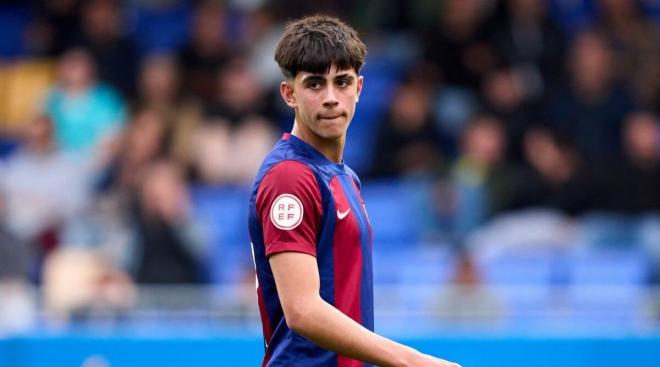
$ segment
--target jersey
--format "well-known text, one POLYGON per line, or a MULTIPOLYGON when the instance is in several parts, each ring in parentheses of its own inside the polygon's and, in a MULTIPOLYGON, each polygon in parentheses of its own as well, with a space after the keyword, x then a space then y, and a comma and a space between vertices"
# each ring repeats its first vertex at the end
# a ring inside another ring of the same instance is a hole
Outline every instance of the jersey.
POLYGON ((272 367, 289 366, 328 367, 367 367, 363 363, 321 348, 287 327, 268 258, 273 254, 290 251, 305 253, 316 257, 320 279, 320 297, 368 329, 373 331, 373 285, 371 225, 360 192, 360 180, 346 164, 332 162, 310 145, 293 135, 285 134, 263 162, 252 187, 249 207, 249 229, 257 277, 257 293, 265 343, 265 355, 262 366, 272 367))

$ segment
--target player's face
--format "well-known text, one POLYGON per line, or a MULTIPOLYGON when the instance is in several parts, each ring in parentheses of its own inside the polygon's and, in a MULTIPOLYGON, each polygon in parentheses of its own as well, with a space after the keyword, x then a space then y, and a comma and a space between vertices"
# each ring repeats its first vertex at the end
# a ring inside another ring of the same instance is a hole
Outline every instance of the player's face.
POLYGON ((283 89, 283 95, 288 105, 294 108, 297 122, 305 129, 323 139, 333 140, 343 138, 346 133, 349 124, 353 117, 358 99, 362 88, 363 78, 357 75, 355 69, 343 70, 338 70, 334 64, 327 74, 314 74, 307 72, 299 72, 293 81, 284 82, 290 86, 294 83, 288 97, 283 89))

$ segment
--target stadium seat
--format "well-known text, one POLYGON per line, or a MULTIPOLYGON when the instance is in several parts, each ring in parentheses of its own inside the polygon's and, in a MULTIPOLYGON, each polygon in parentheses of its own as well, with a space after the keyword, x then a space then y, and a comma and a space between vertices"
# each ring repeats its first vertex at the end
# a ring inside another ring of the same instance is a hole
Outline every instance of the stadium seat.
POLYGON ((244 276, 244 268, 252 264, 247 223, 249 193, 245 188, 227 187, 218 187, 196 186, 191 189, 191 197, 194 216, 199 220, 209 238, 210 253, 208 267, 208 273, 211 281, 215 283, 230 282, 236 282, 244 276))
POLYGON ((648 279, 650 268, 649 260, 644 251, 637 248, 622 248, 582 248, 569 255, 568 259, 570 272, 570 277, 573 285, 581 286, 584 285, 614 285, 640 287, 644 285, 648 279))
POLYGON ((362 196, 365 201, 373 229, 373 235, 374 245, 382 247, 403 242, 408 243, 416 243, 420 233, 419 227, 422 213, 416 211, 410 192, 406 184, 400 181, 393 180, 391 181, 371 181, 362 185, 362 196))
POLYGON ((513 330, 533 330, 553 325, 553 286, 561 276, 562 267, 556 249, 549 247, 533 247, 531 248, 511 248, 483 257, 475 256, 477 265, 485 287, 491 291, 502 307, 502 322, 504 326, 513 330))
POLYGON ((0 137, 0 162, 6 159, 12 155, 16 150, 19 146, 19 142, 18 139, 13 139, 4 137, 0 137))
POLYGON ((190 7, 182 2, 167 6, 153 7, 139 7, 135 10, 136 20, 134 36, 142 51, 147 54, 157 52, 174 52, 187 40, 190 23, 190 7))
POLYGON ((634 244, 638 241, 636 236, 638 224, 636 218, 628 216, 609 213, 591 213, 582 217, 579 223, 580 232, 578 241, 582 244, 591 247, 613 247, 622 246, 626 247, 634 244))
POLYGON ((373 254, 374 274, 374 282, 384 284, 416 285, 445 285, 450 279, 455 267, 455 258, 448 246, 441 244, 428 245, 424 246, 413 243, 402 242, 397 245, 383 248, 376 247, 373 254))
POLYGON ((476 256, 477 265, 481 275, 486 285, 499 286, 517 285, 528 286, 550 286, 559 275, 556 273, 562 269, 558 266, 558 256, 556 250, 551 248, 538 248, 512 248, 504 250, 486 257, 476 256))
POLYGON ((0 39, 0 59, 7 58, 12 58, 26 54, 24 38, 20 36, 25 34, 25 31, 31 19, 30 7, 26 6, 0 6, 0 23, 2 27, 3 36, 0 39))
POLYGON ((568 256, 571 283, 568 294, 571 320, 571 324, 577 328, 588 330, 624 330, 643 325, 645 314, 645 295, 644 288, 650 274, 650 266, 648 257, 641 249, 635 248, 582 248, 568 256))

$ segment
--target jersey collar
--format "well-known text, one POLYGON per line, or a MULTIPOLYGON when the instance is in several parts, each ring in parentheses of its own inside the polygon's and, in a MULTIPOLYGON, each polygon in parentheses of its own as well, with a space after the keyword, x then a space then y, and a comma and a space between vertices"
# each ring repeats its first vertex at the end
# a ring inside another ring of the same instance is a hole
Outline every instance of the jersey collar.
POLYGON ((319 151, 311 145, 303 140, 289 133, 284 133, 282 136, 282 140, 287 141, 300 153, 303 155, 313 159, 316 162, 325 166, 331 166, 340 173, 345 173, 345 164, 343 158, 341 163, 336 163, 330 160, 326 157, 319 151))

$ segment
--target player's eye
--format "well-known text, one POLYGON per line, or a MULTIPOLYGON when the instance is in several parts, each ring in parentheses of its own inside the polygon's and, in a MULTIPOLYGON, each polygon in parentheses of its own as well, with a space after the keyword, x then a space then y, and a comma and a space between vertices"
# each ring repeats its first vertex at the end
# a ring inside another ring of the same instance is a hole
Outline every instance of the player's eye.
POLYGON ((346 87, 350 85, 351 84, 350 80, 346 79, 341 79, 337 81, 337 86, 340 87, 346 87))
POLYGON ((311 82, 307 84, 307 87, 311 89, 316 90, 320 89, 322 86, 323 85, 319 82, 311 82))

